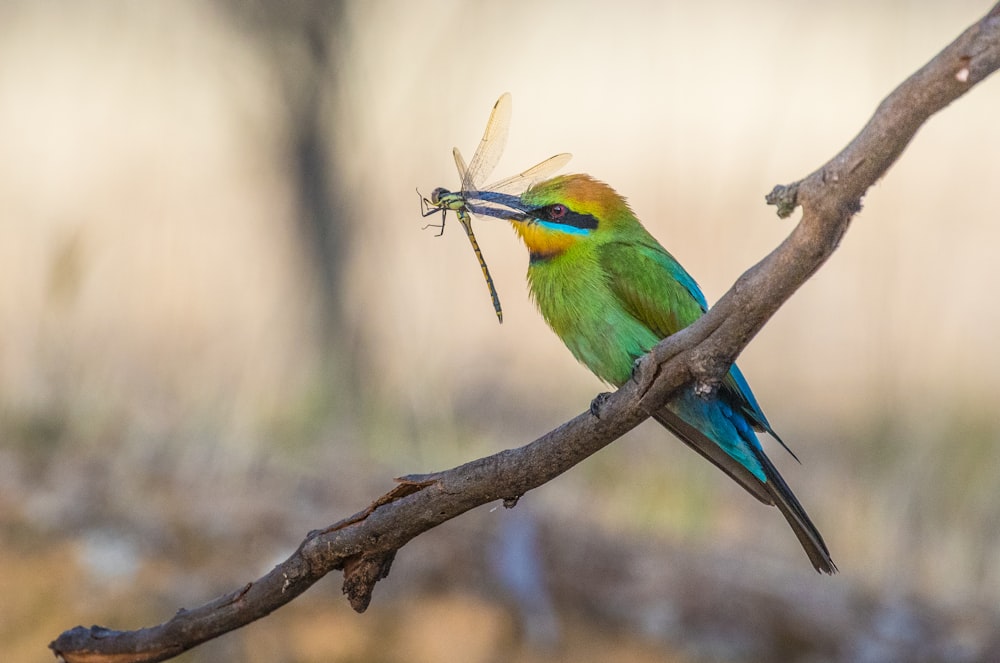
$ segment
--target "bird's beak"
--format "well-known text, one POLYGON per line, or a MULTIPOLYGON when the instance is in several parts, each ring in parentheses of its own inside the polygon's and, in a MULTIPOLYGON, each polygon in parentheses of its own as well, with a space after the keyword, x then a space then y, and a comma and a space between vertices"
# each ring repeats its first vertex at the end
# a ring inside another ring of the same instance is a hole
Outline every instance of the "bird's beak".
POLYGON ((472 213, 512 221, 523 221, 530 217, 528 208, 522 203, 519 197, 508 194, 486 191, 470 193, 464 194, 464 199, 468 208, 472 213))

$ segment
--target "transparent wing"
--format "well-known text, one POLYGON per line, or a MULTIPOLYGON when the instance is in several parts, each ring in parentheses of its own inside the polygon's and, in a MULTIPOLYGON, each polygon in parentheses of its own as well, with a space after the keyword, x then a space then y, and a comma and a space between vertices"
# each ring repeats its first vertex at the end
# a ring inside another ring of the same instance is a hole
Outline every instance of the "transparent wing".
POLYGON ((516 175, 484 187, 481 191, 463 192, 461 197, 466 209, 474 214, 505 219, 516 218, 527 210, 520 201, 519 195, 525 190, 539 181, 546 178, 570 161, 571 155, 567 153, 560 153, 516 175))
MULTIPOLYGON (((478 190, 479 185, 491 175, 501 156, 506 143, 511 117, 511 97, 510 93, 504 93, 495 103, 482 138, 462 178, 461 187, 462 192, 478 190)), ((455 163, 458 165, 458 156, 455 163)))
POLYGON ((571 160, 571 153, 562 153, 553 156, 546 160, 520 173, 484 187, 482 187, 482 191, 501 193, 519 194, 537 182, 542 180, 563 167, 571 160))
POLYGON ((460 185, 465 180, 468 169, 463 157, 458 147, 454 147, 453 150, 453 155, 458 173, 460 185))

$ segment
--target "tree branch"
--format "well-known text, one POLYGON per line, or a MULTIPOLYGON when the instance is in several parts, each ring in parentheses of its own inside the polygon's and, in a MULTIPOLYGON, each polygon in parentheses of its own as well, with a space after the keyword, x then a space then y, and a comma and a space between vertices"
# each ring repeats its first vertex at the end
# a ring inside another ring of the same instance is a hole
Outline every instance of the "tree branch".
POLYGON ((332 570, 344 571, 344 591, 357 611, 367 609, 375 583, 386 576, 397 551, 414 537, 477 506, 500 499, 510 508, 522 494, 551 480, 638 425, 682 386, 695 380, 698 391, 711 391, 736 357, 775 312, 831 255, 860 207, 863 194, 894 164, 922 123, 1000 67, 1000 3, 888 96, 856 138, 839 154, 803 180, 776 188, 766 198, 786 218, 797 205, 803 208, 802 220, 778 248, 742 275, 721 300, 695 324, 661 342, 638 363, 634 379, 613 394, 596 400, 588 410, 524 447, 504 451, 440 473, 398 479, 399 484, 362 511, 324 529, 310 532, 292 555, 261 578, 193 610, 180 610, 169 622, 127 633, 98 627, 70 629, 49 645, 66 662, 131 661, 153 662, 171 658, 199 644, 254 621, 288 603, 332 570))
POLYGON ((797 205, 803 207, 802 219, 789 236, 770 254, 743 274, 711 310, 694 324, 658 344, 644 362, 659 375, 643 399, 643 405, 649 412, 680 384, 693 378, 702 392, 714 386, 742 350, 784 302, 824 263, 837 247, 852 218, 861 208, 861 200, 866 191, 886 173, 925 121, 1000 67, 1000 3, 886 97, 860 133, 836 156, 801 181, 775 187, 765 201, 777 206, 779 218, 788 217, 797 205))

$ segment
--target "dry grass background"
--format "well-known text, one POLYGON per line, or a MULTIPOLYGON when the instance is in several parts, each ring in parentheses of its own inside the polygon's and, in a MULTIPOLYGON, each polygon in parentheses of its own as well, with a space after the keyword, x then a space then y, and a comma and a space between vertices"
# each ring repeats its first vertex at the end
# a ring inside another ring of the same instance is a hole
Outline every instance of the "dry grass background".
MULTIPOLYGON (((451 146, 471 155, 495 97, 511 90, 515 114, 500 177, 563 150, 575 153, 569 171, 588 172, 620 189, 650 230, 694 273, 711 301, 790 230, 762 201, 772 186, 807 174, 851 138, 886 93, 987 9, 989 2, 620 2, 581 9, 579 3, 348 2, 339 16, 317 92, 333 171, 328 184, 345 202, 331 225, 343 238, 340 320, 332 337, 320 323, 321 290, 302 244, 292 148, 300 83, 291 64, 309 59, 300 35, 249 29, 242 16, 269 4, 12 2, 0 7, 0 569, 0 635, 19 660, 45 660, 47 639, 79 622, 131 628, 166 619, 176 607, 200 603, 267 568, 308 530, 361 507, 395 475, 433 469, 528 440, 586 407, 601 386, 576 364, 533 311, 522 284, 526 257, 508 227, 483 220, 476 230, 504 304, 505 324, 498 326, 466 240, 454 225, 439 239, 422 229, 414 190, 455 185, 451 146)), ((750 345, 740 362, 771 419, 804 461, 800 467, 774 450, 776 461, 823 531, 843 572, 834 580, 802 576, 802 583, 845 583, 971 611, 1000 600, 998 453, 1000 354, 996 349, 1000 162, 999 82, 991 79, 927 125, 885 181, 873 189, 839 252, 750 345)), ((725 547, 794 571, 807 565, 782 521, 650 425, 530 497, 539 517, 584 516, 618 536, 660 536, 692 547, 725 547)), ((432 553, 417 544, 403 552, 381 602, 355 624, 331 591, 189 657, 267 660, 403 660, 411 645, 372 639, 421 589, 407 582, 406 559, 432 553)), ((435 643, 469 631, 495 634, 479 660, 503 660, 515 635, 496 606, 466 587, 443 611, 488 625, 450 625, 435 643)), ((567 637, 565 660, 582 660, 580 640, 567 637)), ((652 648, 648 660, 671 660, 663 648, 652 648)), ((429 535, 460 538, 460 527, 429 535)), ((423 625, 400 627, 420 638, 423 625)))

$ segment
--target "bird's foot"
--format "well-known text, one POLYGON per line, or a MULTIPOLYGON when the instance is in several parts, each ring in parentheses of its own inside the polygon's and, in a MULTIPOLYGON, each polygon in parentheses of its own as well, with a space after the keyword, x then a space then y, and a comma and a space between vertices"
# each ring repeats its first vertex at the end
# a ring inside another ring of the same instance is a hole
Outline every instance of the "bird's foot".
POLYGON ((634 359, 632 363, 630 377, 633 380, 637 382, 640 380, 638 375, 640 371, 641 365, 640 365, 642 360, 645 354, 634 359))
POLYGON ((601 392, 591 402, 589 410, 592 416, 593 416, 597 419, 601 419, 601 414, 600 412, 606 402, 612 395, 610 392, 601 392))
POLYGON ((694 383, 693 390, 695 395, 705 400, 710 400, 715 397, 715 395, 718 389, 719 381, 714 381, 699 380, 694 383))

